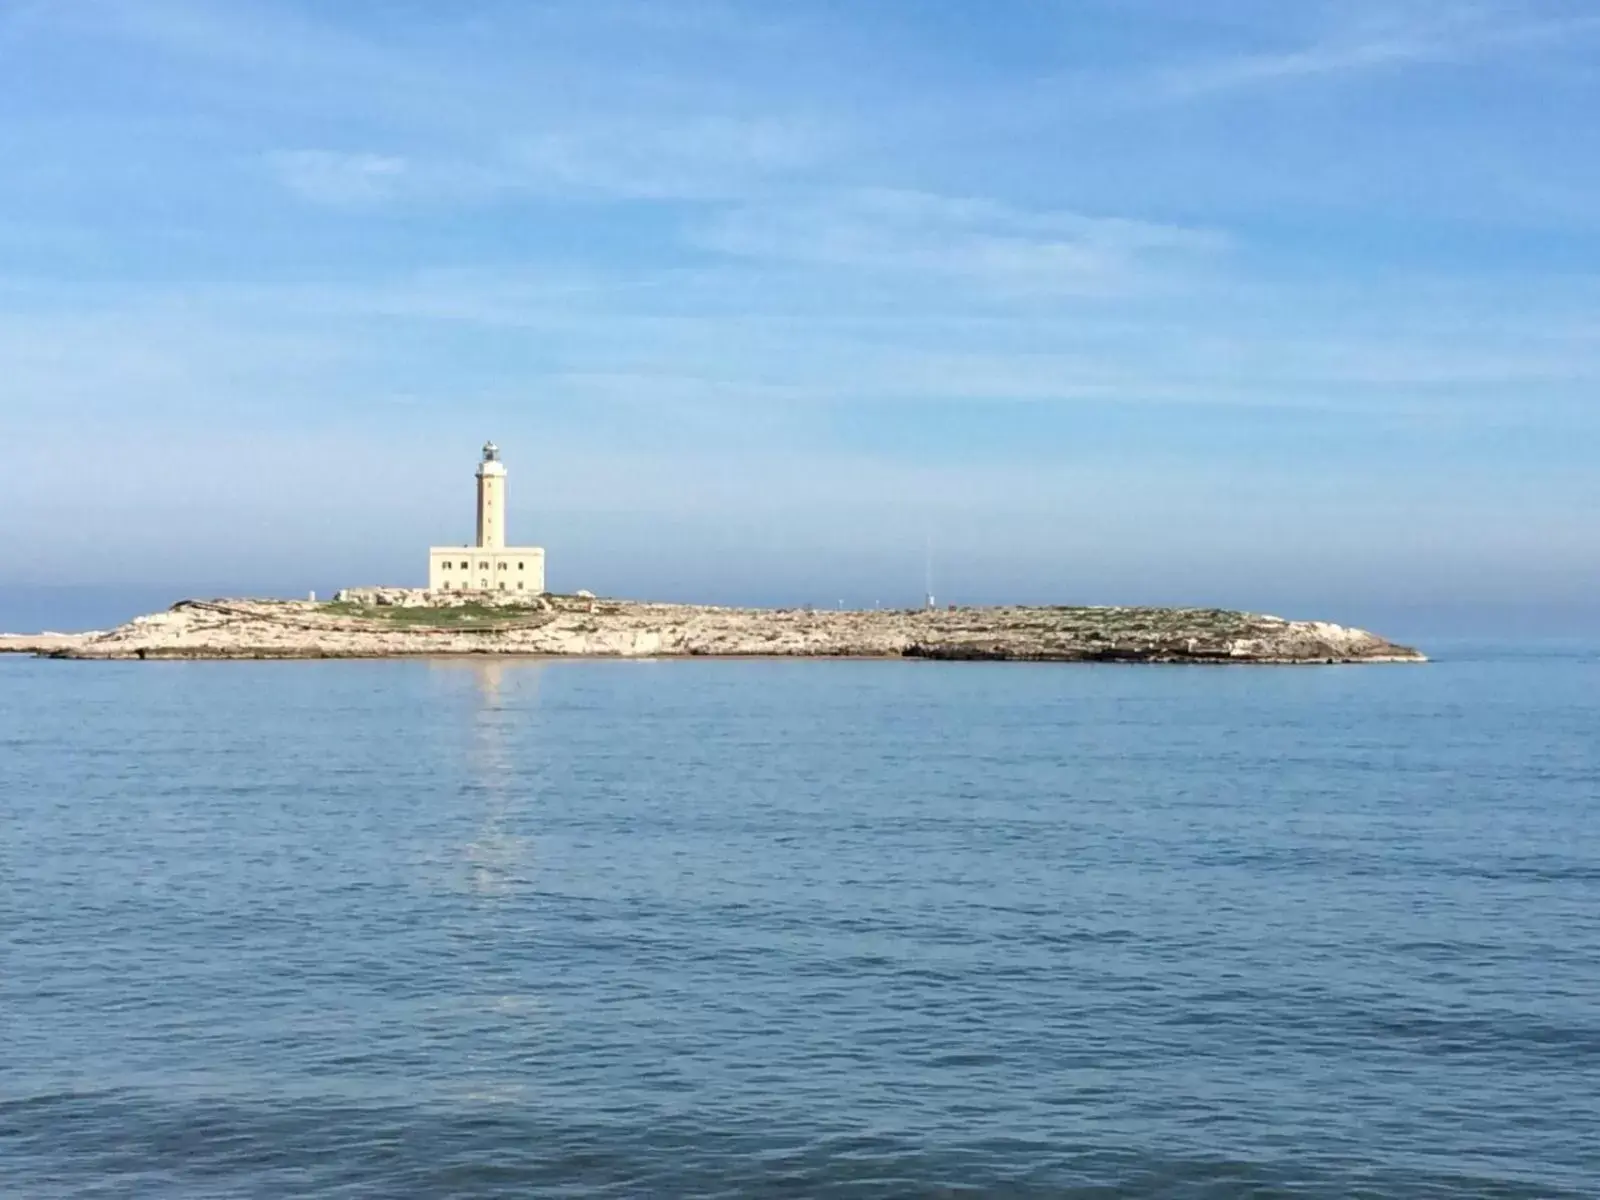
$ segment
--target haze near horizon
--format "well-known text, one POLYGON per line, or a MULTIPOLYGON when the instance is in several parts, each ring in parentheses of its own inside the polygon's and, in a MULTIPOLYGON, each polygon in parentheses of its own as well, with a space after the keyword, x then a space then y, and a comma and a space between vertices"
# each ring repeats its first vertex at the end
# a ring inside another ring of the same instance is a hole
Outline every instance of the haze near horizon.
POLYGON ((511 539, 548 547, 551 587, 711 602, 915 604, 931 538, 940 600, 1217 604, 1355 621, 1386 612, 1504 612, 1592 620, 1600 568, 1600 288, 1592 197, 1600 190, 1600 13, 1581 3, 921 3, 464 3, 446 6, 157 3, 10 4, 0 15, 0 422, 1 596, 81 585, 264 591, 423 582, 426 547, 470 538, 475 451, 492 436, 509 463, 511 539))

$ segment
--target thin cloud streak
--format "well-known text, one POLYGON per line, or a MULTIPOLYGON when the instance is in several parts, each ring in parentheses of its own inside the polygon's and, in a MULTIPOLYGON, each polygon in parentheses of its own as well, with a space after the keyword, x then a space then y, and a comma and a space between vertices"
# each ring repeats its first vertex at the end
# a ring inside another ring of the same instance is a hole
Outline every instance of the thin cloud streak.
POLYGON ((928 274, 952 282, 989 287, 1004 293, 1121 294, 1150 287, 1158 280, 1161 260, 1194 259, 1221 251, 1229 241, 1219 233, 1158 224, 1121 217, 1093 217, 1061 211, 1028 212, 984 198, 950 197, 909 191, 871 190, 823 197, 798 205, 749 205, 718 213, 694 237, 699 245, 724 255, 857 270, 878 275, 928 274))
POLYGON ((340 207, 368 205, 395 198, 407 186, 408 162, 403 157, 372 154, 342 154, 323 151, 294 151, 269 156, 270 165, 285 187, 306 200, 340 207))
POLYGON ((663 117, 652 121, 569 121, 547 131, 517 134, 471 158, 444 158, 421 152, 404 155, 369 150, 350 152, 315 149, 281 150, 265 155, 266 168, 279 184, 303 201, 337 207, 374 207, 388 203, 444 207, 550 196, 585 201, 717 201, 765 194, 790 177, 817 168, 837 146, 839 138, 815 124, 772 118, 663 117))
POLYGON ((1274 85, 1360 74, 1408 64, 1463 64, 1508 51, 1527 49, 1548 42, 1589 36, 1600 30, 1600 16, 1541 20, 1483 20, 1479 9, 1467 9, 1466 19, 1392 20, 1359 23, 1295 49, 1186 64, 1156 73, 1140 91, 1147 99, 1195 100, 1274 85))

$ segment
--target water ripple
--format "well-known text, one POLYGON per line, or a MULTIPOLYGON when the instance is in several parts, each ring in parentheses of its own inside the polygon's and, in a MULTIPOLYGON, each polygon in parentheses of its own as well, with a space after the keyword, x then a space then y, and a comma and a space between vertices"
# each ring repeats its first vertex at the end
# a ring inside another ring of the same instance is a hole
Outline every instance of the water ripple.
POLYGON ((565 1196, 1570 1197, 1596 1195, 1592 1120, 1600 1105, 1600 850, 1593 813, 1600 658, 1488 656, 1407 672, 1040 671, 967 664, 163 664, 161 670, 61 670, 61 663, 0 662, 0 1194, 24 1196, 565 1196))

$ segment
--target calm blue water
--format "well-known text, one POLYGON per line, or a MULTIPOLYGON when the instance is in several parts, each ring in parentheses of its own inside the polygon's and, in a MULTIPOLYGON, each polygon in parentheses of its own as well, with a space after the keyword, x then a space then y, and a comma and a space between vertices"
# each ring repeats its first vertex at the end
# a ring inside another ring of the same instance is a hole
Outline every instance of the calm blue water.
POLYGON ((1527 655, 1461 647, 1433 667, 1268 669, 747 662, 88 664, 0 659, 0 1192, 8 1196, 1115 1196, 1538 1197, 1600 1193, 1600 654, 1576 648, 1527 655))

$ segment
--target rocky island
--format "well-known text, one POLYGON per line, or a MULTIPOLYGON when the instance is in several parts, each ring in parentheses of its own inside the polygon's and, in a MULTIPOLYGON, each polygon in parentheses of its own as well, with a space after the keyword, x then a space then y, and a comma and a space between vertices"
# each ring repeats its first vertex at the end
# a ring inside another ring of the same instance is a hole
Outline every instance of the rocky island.
POLYGON ((365 589, 342 592, 331 602, 248 599, 188 600, 110 630, 78 634, 0 635, 0 650, 71 659, 285 659, 473 655, 641 657, 780 657, 1087 662, 1249 664, 1424 662, 1423 654, 1364 631, 1332 624, 1214 609, 1012 606, 901 610, 753 609, 550 595, 506 598, 402 589, 365 589))

